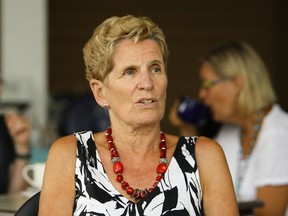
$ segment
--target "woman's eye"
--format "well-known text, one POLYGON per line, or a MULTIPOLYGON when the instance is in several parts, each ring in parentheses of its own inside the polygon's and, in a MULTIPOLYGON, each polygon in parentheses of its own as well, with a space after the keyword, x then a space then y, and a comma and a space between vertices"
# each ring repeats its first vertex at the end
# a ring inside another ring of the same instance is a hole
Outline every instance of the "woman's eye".
POLYGON ((135 73, 136 72, 132 69, 129 69, 125 70, 124 74, 127 75, 131 75, 135 73))
POLYGON ((161 68, 159 67, 153 67, 151 71, 155 73, 157 73, 161 72, 161 68))

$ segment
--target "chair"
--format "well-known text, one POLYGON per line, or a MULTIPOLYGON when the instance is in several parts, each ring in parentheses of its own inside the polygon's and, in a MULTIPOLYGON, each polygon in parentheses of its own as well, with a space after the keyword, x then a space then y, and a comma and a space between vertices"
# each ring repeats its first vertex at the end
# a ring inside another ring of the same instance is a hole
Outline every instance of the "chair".
POLYGON ((256 208, 264 206, 264 202, 260 200, 252 200, 248 201, 238 201, 238 207, 240 215, 241 216, 252 216, 253 214, 253 210, 256 208))
POLYGON ((73 134, 75 132, 81 131, 90 130, 94 133, 106 130, 110 123, 109 115, 107 110, 102 107, 98 105, 94 98, 95 97, 91 94, 85 94, 77 97, 68 107, 63 114, 61 120, 59 129, 62 136, 73 134))
POLYGON ((35 194, 26 201, 18 210, 15 214, 15 216, 36 216, 38 215, 39 201, 40 196, 40 192, 38 192, 35 194))

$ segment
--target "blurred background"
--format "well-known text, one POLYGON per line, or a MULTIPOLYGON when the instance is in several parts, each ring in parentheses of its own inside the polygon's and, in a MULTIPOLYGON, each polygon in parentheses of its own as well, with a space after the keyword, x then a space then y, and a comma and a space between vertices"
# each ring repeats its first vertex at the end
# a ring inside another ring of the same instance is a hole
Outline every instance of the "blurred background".
MULTIPOLYGON (((0 0, 1 14, 1 69, 5 86, 1 98, 3 107, 16 107, 21 110, 26 110, 32 119, 35 127, 34 139, 38 140, 41 135, 41 142, 49 143, 61 133, 62 122, 65 112, 75 99, 90 92, 89 85, 85 78, 85 72, 82 54, 82 49, 85 43, 91 35, 95 27, 105 19, 113 15, 120 16, 128 14, 139 16, 149 16, 162 28, 167 38, 170 54, 168 69, 169 82, 166 114, 174 101, 182 95, 196 97, 199 86, 199 79, 195 67, 197 57, 211 47, 227 40, 242 39, 250 43, 258 52, 267 64, 282 107, 288 111, 287 89, 288 73, 288 44, 287 1, 281 0, 249 0, 235 1, 221 0, 217 1, 209 0, 204 1, 182 0, 111 1, 83 0, 79 1, 57 0, 0 0)), ((171 133, 176 133, 176 129, 171 126, 166 115, 163 122, 162 130, 171 133)))

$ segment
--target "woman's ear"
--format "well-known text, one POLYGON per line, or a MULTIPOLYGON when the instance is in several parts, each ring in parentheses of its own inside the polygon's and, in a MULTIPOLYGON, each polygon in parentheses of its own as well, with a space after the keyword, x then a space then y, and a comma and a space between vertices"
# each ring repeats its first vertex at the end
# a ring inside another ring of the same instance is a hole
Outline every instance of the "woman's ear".
POLYGON ((94 96, 95 99, 100 106, 105 107, 105 104, 107 104, 107 101, 103 93, 104 85, 101 81, 94 79, 92 79, 88 82, 90 83, 90 87, 94 96))
POLYGON ((239 90, 241 90, 244 86, 244 81, 242 77, 243 76, 237 75, 234 77, 234 81, 239 90))

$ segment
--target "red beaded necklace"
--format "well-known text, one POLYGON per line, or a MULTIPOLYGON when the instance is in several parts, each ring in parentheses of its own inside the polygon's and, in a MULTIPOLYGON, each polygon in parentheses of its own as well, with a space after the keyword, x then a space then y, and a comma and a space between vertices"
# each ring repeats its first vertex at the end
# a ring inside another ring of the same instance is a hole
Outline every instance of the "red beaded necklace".
POLYGON ((159 146, 160 150, 160 158, 159 163, 156 170, 157 174, 156 180, 152 187, 148 189, 133 189, 125 180, 124 182, 124 178, 122 174, 124 167, 122 163, 120 161, 119 154, 113 142, 113 139, 111 135, 113 130, 109 127, 106 132, 105 136, 106 136, 107 143, 111 154, 111 160, 113 164, 113 170, 115 174, 117 174, 116 180, 120 183, 122 188, 126 191, 126 193, 130 195, 137 200, 137 199, 141 199, 143 198, 154 189, 162 178, 165 173, 167 169, 166 148, 166 139, 165 134, 161 131, 160 138, 160 142, 159 146))

